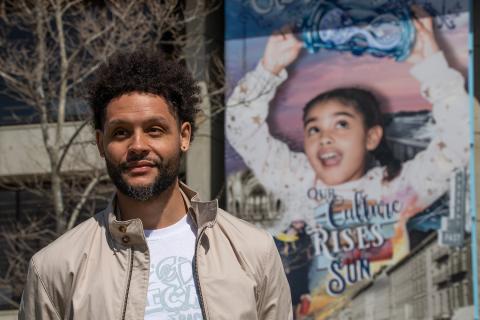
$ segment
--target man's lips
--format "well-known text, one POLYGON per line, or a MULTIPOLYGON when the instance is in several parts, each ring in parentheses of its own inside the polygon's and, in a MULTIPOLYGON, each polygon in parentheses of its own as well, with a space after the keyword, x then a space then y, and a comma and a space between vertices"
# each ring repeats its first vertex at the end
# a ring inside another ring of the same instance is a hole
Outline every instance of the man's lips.
POLYGON ((317 157, 321 164, 326 167, 334 166, 339 165, 342 159, 342 155, 339 151, 333 150, 322 150, 317 153, 317 157))
POLYGON ((132 173, 136 173, 136 174, 148 172, 149 171, 156 166, 154 162, 146 160, 141 160, 139 161, 135 161, 129 162, 124 165, 125 171, 132 173))

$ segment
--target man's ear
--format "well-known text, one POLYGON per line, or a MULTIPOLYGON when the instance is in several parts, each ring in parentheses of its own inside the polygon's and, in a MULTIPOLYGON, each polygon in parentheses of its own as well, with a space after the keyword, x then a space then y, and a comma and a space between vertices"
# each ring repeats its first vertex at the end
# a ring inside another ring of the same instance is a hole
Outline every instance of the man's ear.
POLYGON ((366 147, 368 151, 372 151, 376 149, 380 142, 383 136, 383 128, 379 125, 377 125, 372 127, 367 130, 367 134, 366 147))
POLYGON ((103 157, 105 156, 103 144, 103 133, 101 130, 97 129, 98 130, 95 130, 96 137, 96 141, 97 147, 101 157, 103 157))
POLYGON ((184 122, 181 124, 180 131, 180 147, 182 151, 182 152, 186 152, 189 148, 190 146, 190 142, 192 131, 192 127, 190 123, 188 122, 184 122))

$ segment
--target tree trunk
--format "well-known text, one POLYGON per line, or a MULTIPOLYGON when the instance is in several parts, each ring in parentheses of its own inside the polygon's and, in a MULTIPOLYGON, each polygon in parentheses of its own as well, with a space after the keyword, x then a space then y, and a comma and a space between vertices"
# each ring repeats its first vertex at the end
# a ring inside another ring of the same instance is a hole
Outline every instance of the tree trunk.
POLYGON ((66 221, 64 213, 64 205, 63 200, 62 183, 61 178, 59 172, 52 172, 51 178, 52 180, 51 185, 53 197, 53 203, 56 222, 56 232, 59 234, 63 233, 66 227, 66 221))

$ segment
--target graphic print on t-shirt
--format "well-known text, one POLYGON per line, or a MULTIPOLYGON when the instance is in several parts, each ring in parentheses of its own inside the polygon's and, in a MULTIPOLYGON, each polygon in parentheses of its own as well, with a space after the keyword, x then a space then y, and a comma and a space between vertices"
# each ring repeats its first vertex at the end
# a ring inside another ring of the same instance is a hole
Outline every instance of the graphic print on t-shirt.
POLYGON ((168 315, 168 319, 202 319, 201 311, 196 293, 194 281, 192 273, 192 261, 187 258, 179 256, 170 256, 155 264, 151 264, 149 287, 147 295, 147 305, 145 315, 153 314, 159 312, 168 315))
POLYGON ((149 247, 150 257, 150 265, 149 282, 144 320, 199 320, 203 319, 193 275, 192 262, 195 250, 195 231, 189 223, 188 219, 185 217, 170 227, 154 230, 145 230, 146 239, 149 247))

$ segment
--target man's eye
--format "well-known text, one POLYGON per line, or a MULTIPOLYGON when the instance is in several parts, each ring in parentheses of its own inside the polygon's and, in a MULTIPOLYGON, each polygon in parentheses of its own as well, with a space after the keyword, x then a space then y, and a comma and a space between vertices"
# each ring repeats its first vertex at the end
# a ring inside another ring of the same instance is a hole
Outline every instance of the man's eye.
POLYGON ((123 129, 116 129, 113 133, 113 137, 118 137, 116 138, 122 137, 126 137, 128 133, 127 130, 123 129))
POLYGON ((341 120, 337 122, 336 126, 337 128, 341 128, 346 129, 344 128, 349 128, 349 124, 348 121, 342 120, 341 120))
POLYGON ((159 135, 163 133, 165 131, 162 128, 158 127, 152 127, 148 129, 148 133, 155 135, 159 135))
POLYGON ((313 126, 314 127, 307 128, 307 136, 310 136, 320 132, 320 131, 317 127, 313 126))

